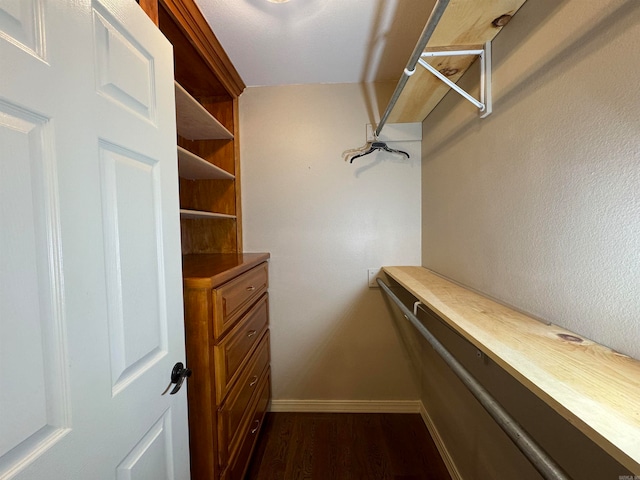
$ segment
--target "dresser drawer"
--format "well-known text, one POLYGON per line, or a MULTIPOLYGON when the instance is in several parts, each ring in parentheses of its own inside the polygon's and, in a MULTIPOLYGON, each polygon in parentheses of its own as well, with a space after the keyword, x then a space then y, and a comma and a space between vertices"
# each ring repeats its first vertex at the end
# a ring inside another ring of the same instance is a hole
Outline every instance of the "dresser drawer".
POLYGON ((219 449, 220 464, 225 465, 229 458, 230 454, 236 450, 242 437, 241 425, 251 413, 248 408, 253 401, 264 378, 267 374, 270 356, 269 345, 269 332, 267 331, 255 352, 252 356, 249 365, 244 369, 238 380, 230 391, 224 404, 218 411, 219 449))
POLYGON ((268 276, 267 263, 262 263, 212 291, 214 306, 213 324, 214 335, 216 339, 220 339, 236 322, 250 304, 267 290, 268 286, 268 276))
POLYGON ((214 346, 214 351, 216 382, 216 393, 219 405, 223 403, 224 399, 232 385, 237 379, 241 372, 241 368, 248 363, 250 353, 261 339, 268 326, 268 294, 264 294, 251 308, 224 339, 214 346))
POLYGON ((243 480, 248 464, 250 457, 263 424, 265 415, 271 394, 270 379, 270 372, 268 371, 266 376, 260 386, 259 394, 256 401, 252 406, 252 415, 249 423, 244 425, 244 429, 242 433, 242 441, 239 449, 233 456, 227 469, 225 478, 229 480, 243 480))

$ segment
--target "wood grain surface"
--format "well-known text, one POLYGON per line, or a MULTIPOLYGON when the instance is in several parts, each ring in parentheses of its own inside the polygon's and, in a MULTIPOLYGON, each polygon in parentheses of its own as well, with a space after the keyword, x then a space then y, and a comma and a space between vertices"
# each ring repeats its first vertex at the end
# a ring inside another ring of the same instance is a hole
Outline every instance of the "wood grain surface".
POLYGON ((640 474, 640 362, 555 325, 542 322, 447 280, 422 267, 384 267, 384 272, 410 292, 451 327, 488 356, 623 465, 636 474, 640 474))
MULTIPOLYGON (((467 49, 480 47, 495 37, 526 0, 451 0, 425 49, 430 50, 467 49)), ((422 122, 450 89, 424 68, 417 64, 415 74, 410 77, 389 118, 390 123, 422 122)), ((444 57, 427 59, 429 63, 455 83, 475 60, 476 56, 462 56, 460 57, 444 57)))
POLYGON ((356 479, 385 480, 449 480, 450 476, 419 414, 275 413, 268 413, 246 479, 251 480, 299 479, 322 480, 352 480, 356 479))

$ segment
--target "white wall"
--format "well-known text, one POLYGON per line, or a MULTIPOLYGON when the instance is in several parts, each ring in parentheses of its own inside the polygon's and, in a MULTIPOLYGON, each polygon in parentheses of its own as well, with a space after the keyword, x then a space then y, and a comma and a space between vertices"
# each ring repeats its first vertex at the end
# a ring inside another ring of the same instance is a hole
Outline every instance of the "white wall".
POLYGON ((270 278, 273 390, 273 399, 332 400, 401 400, 418 398, 408 367, 406 354, 401 346, 379 290, 367 288, 367 268, 400 264, 420 264, 420 141, 393 143, 394 147, 408 150, 412 157, 409 161, 385 154, 376 154, 355 160, 352 166, 342 160, 342 151, 364 145, 369 106, 359 85, 351 84, 317 85, 249 88, 240 96, 244 250, 271 252, 270 278))
MULTIPOLYGON (((555 323, 640 359, 640 91, 637 86, 640 69, 640 2, 619 0, 577 1, 536 0, 527 2, 494 42, 494 114, 480 121, 469 104, 450 93, 424 123, 423 152, 423 265, 551 322, 555 323)), ((463 80, 468 87, 478 82, 468 74, 463 80)))

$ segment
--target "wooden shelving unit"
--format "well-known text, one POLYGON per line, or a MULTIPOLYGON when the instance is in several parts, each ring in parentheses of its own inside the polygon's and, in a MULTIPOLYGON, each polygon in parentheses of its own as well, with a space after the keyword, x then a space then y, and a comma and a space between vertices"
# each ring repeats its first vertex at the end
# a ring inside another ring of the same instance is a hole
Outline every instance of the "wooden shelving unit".
POLYGON ((238 223, 235 207, 235 175, 215 163, 216 159, 212 154, 226 144, 233 144, 234 135, 205 107, 207 100, 199 101, 176 81, 175 85, 176 103, 176 120, 179 145, 178 150, 180 183, 181 223, 183 246, 183 254, 194 253, 194 244, 198 245, 196 253, 210 253, 214 251, 232 252, 241 250, 241 246, 226 234, 219 234, 221 221, 238 223))
POLYGON ((174 47, 175 67, 175 86, 182 245, 183 254, 237 253, 242 251, 238 124, 238 97, 245 86, 193 0, 158 0, 157 5, 157 25, 174 47))
POLYGON ((239 480, 243 477, 258 436, 271 395, 269 362, 270 358, 268 324, 268 254, 242 254, 238 97, 245 86, 193 0, 142 0, 140 4, 174 47, 176 114, 185 315, 186 360, 193 373, 187 384, 191 464, 192 476, 204 480, 239 480), (200 289, 200 275, 204 275, 210 285, 200 289))
POLYGON ((620 463, 636 474, 640 474, 640 361, 621 354, 553 324, 546 324, 451 282, 422 267, 383 267, 384 272, 403 287, 458 333, 490 358, 620 463))

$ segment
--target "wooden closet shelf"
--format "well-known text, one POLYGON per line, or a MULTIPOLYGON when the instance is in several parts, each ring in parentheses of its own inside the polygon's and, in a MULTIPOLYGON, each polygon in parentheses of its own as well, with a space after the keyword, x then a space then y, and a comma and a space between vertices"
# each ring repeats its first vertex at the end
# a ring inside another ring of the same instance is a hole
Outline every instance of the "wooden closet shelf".
MULTIPOLYGON (((494 38, 523 4, 526 0, 451 0, 426 46, 425 51, 478 48, 494 38)), ((403 123, 420 122, 425 119, 445 95, 450 88, 421 66, 416 64, 415 72, 409 79, 388 119, 388 123, 403 123)), ((469 55, 465 56, 431 58, 426 61, 456 84, 477 57, 469 55)))
POLYGON ((233 134, 226 128, 195 99, 179 84, 175 81, 177 128, 178 134, 190 140, 223 139, 233 139, 233 134))
POLYGON ((236 179, 234 175, 211 163, 183 148, 178 145, 178 171, 180 177, 193 180, 198 179, 220 179, 231 180, 236 179))
POLYGON ((185 219, 236 219, 236 216, 227 214, 195 210, 184 209, 180 209, 180 218, 185 219))
POLYGON ((449 281, 422 267, 384 267, 383 271, 412 294, 456 331, 488 356, 623 465, 635 473, 640 475, 640 361, 621 354, 553 324, 546 324, 449 281))

